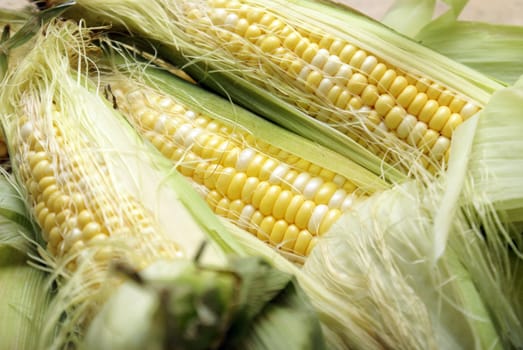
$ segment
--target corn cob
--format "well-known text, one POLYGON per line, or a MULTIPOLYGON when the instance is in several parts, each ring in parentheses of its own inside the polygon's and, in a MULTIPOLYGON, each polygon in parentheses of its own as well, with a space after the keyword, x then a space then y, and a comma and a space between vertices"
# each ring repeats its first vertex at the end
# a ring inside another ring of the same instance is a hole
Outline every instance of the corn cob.
POLYGON ((184 13, 186 20, 184 27, 200 45, 216 44, 212 49, 221 47, 227 56, 242 62, 250 70, 258 70, 264 76, 281 76, 284 82, 293 86, 309 99, 297 100, 298 107, 314 117, 329 124, 357 141, 383 155, 389 145, 379 146, 381 140, 399 139, 422 152, 422 164, 435 172, 436 164, 448 161, 452 133, 462 122, 479 111, 482 106, 472 99, 430 77, 400 68, 391 63, 375 49, 368 49, 321 29, 294 20, 282 12, 255 1, 236 1, 210 0, 203 4, 187 4, 184 13), (369 140, 368 134, 375 136, 369 140))
MULTIPOLYGON (((340 133, 407 173, 415 171, 413 164, 419 164, 434 173, 447 164, 453 132, 461 123, 482 109, 488 98, 500 85, 405 38, 363 16, 322 2, 273 0, 269 1, 245 0, 176 1, 156 0, 145 15, 136 2, 122 10, 118 1, 111 2, 111 9, 103 3, 80 1, 77 13, 87 10, 86 16, 96 23, 111 23, 118 26, 125 22, 125 28, 158 43, 161 56, 178 64, 191 63, 184 66, 193 77, 261 114, 268 109, 262 101, 274 105, 274 96, 336 130, 330 133, 336 139, 340 133), (267 90, 272 96, 263 96, 267 90), (129 7, 137 12, 128 13, 129 7), (148 18, 153 12, 156 19, 148 18)), ((301 134, 304 129, 280 116, 264 115, 301 134)), ((315 140, 344 154, 351 156, 337 140, 321 141, 315 140)), ((322 129, 317 124, 311 123, 317 130, 322 129)))
MULTIPOLYGON (((186 102, 157 88, 140 84, 135 80, 122 76, 104 78, 110 84, 116 105, 140 134, 144 135, 165 156, 173 161, 181 173, 191 179, 215 213, 234 222, 240 227, 292 256, 302 257, 308 255, 318 240, 343 213, 351 208, 354 202, 364 199, 368 194, 365 189, 342 175, 313 162, 290 153, 250 133, 239 125, 230 124, 209 112, 199 111, 186 102)), ((188 88, 189 84, 180 84, 179 89, 188 88)), ((235 120, 234 116, 229 116, 230 120, 235 120)))

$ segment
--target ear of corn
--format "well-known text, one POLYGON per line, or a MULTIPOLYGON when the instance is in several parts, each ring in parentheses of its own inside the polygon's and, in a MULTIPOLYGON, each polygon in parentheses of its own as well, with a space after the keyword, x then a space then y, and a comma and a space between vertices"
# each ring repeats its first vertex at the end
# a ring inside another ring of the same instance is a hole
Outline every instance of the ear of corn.
MULTIPOLYGON (((328 125, 331 135, 347 137, 373 151, 381 158, 407 172, 415 171, 411 164, 420 164, 436 173, 448 160, 452 133, 458 125, 483 107, 490 93, 501 86, 461 65, 450 61, 359 15, 328 4, 309 1, 242 1, 170 2, 158 0, 147 13, 139 13, 138 3, 121 10, 115 1, 110 5, 79 1, 80 7, 98 18, 119 25, 124 23, 127 28, 160 44, 160 54, 177 63, 189 63, 184 67, 199 80, 219 91, 222 83, 228 90, 221 92, 261 114, 301 134, 304 128, 297 129, 296 121, 289 121, 289 115, 268 115, 266 106, 279 105, 264 90, 284 101, 284 108, 293 108, 316 119, 306 126, 316 131, 328 125)), ((334 140, 330 145, 340 152, 348 152, 334 140)), ((330 143, 317 137, 317 142, 330 143)))
POLYGON ((47 26, 45 37, 41 36, 26 58, 11 71, 1 97, 3 110, 2 123, 9 149, 14 173, 26 197, 30 213, 40 228, 47 251, 44 258, 56 275, 64 277, 67 287, 60 292, 64 299, 51 309, 44 335, 50 337, 55 346, 75 336, 74 328, 88 320, 118 282, 118 278, 112 278, 109 269, 113 262, 122 261, 139 270, 160 260, 169 260, 193 256, 204 241, 211 240, 213 247, 207 251, 209 258, 219 262, 224 262, 224 253, 241 252, 234 242, 227 239, 227 231, 180 175, 136 135, 120 116, 94 92, 95 88, 78 72, 75 77, 70 67, 73 58, 82 59, 81 35, 82 29, 70 23, 47 26), (70 323, 63 326, 59 337, 55 338, 54 325, 61 322, 63 307, 68 311, 70 304, 75 305, 70 323))
POLYGON ((269 123, 217 96, 211 94, 196 86, 153 68, 138 68, 133 64, 127 63, 132 71, 127 73, 132 79, 122 74, 105 75, 104 80, 110 86, 117 108, 124 113, 133 126, 177 166, 178 170, 195 184, 215 213, 234 222, 239 226, 284 252, 301 257, 308 255, 318 240, 343 212, 350 210, 354 202, 362 200, 375 191, 384 189, 388 186, 373 174, 338 155, 307 140, 269 123))

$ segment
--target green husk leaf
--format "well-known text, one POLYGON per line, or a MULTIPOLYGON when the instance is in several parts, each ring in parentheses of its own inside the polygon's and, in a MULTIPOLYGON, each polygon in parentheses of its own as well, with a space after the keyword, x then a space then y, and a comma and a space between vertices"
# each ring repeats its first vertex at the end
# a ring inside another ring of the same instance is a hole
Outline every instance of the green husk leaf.
POLYGON ((180 261, 175 264, 152 266, 143 272, 140 283, 126 281, 106 304, 89 329, 84 347, 102 349, 155 349, 160 348, 195 349, 221 348, 234 349, 284 349, 288 348, 311 349, 324 349, 323 338, 317 317, 309 302, 292 276, 277 270, 260 258, 233 258, 227 265, 218 268, 180 261), (136 329, 127 327, 128 319, 144 325, 136 329), (132 299, 137 308, 128 313, 128 302, 132 299), (130 318, 122 319, 122 314, 128 314, 130 318))
MULTIPOLYGON (((396 0, 392 6, 387 12, 381 21, 382 23, 407 36, 414 38, 421 30, 435 21, 434 19, 436 0, 396 0)), ((459 15, 468 2, 468 0, 442 0, 447 4, 449 8, 441 17, 449 21, 453 21, 457 19, 459 15)))
POLYGON ((496 79, 507 84, 513 84, 523 73, 523 66, 521 62, 523 55, 523 26, 500 25, 480 22, 456 21, 448 21, 440 20, 432 23, 419 32, 415 37, 424 45, 442 54, 496 79))
POLYGON ((5 349, 12 349, 29 350, 37 348, 38 338, 44 322, 44 315, 48 307, 51 295, 47 274, 42 270, 28 263, 35 247, 29 240, 33 235, 31 227, 26 225, 29 221, 18 192, 14 186, 13 180, 8 178, 9 175, 1 173, 0 178, 0 299, 0 327, 2 335, 0 348, 5 349))

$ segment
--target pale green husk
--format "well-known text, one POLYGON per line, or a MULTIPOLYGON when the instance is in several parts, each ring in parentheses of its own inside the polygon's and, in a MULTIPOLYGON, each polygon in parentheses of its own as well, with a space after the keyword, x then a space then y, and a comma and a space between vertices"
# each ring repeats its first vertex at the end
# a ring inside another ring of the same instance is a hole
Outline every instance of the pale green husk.
POLYGON ((51 290, 47 273, 42 269, 30 264, 31 256, 35 254, 35 247, 31 240, 33 236, 33 231, 27 216, 22 199, 16 188, 10 175, 2 173, 0 177, 0 312, 0 326, 1 332, 0 349, 10 349, 31 350, 37 348, 39 336, 42 330, 44 322, 44 316, 51 298, 51 290))

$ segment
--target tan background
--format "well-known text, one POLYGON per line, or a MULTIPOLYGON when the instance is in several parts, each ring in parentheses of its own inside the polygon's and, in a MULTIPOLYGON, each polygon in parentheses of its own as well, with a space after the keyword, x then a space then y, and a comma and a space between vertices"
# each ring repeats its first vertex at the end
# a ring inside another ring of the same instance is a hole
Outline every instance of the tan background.
MULTIPOLYGON (((463 12, 461 18, 469 20, 483 20, 496 23, 517 24, 523 25, 523 0, 470 0, 463 12)), ((343 0, 344 2, 366 14, 379 19, 392 4, 394 0, 343 0)), ((437 9, 441 10, 446 7, 443 5, 439 4, 437 9)))
MULTIPOLYGON (((484 20, 497 23, 518 24, 523 25, 523 0, 470 0, 462 15, 464 19, 471 19, 484 20)), ((392 4, 394 0, 341 0, 349 5, 373 17, 379 19, 383 14, 392 4)), ((24 0, 0 0, 0 7, 16 8, 22 6, 26 3, 24 0)), ((439 9, 444 9, 444 6, 439 6, 439 9)))

